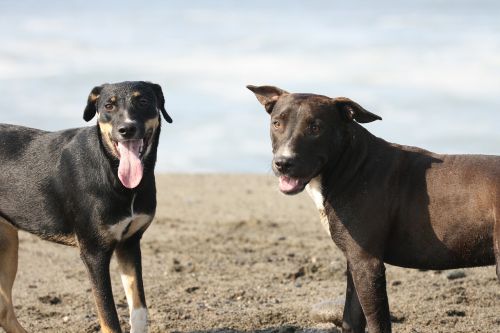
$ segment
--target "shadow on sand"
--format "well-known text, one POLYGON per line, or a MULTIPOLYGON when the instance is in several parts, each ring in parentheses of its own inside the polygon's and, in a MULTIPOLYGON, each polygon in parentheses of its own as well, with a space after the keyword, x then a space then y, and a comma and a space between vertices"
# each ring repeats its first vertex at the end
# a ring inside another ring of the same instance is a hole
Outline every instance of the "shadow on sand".
POLYGON ((333 326, 323 327, 313 327, 307 328, 295 326, 288 325, 284 325, 284 326, 264 328, 265 329, 249 330, 237 330, 229 328, 218 328, 206 330, 184 331, 175 331, 172 333, 341 333, 341 330, 338 328, 333 326))

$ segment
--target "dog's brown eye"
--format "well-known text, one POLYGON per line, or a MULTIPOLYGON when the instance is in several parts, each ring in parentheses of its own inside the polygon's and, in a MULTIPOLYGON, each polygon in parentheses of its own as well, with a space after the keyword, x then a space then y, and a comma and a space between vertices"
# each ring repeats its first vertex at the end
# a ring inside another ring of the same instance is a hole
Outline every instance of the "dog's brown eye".
POLYGON ((314 134, 316 134, 320 132, 320 127, 318 125, 314 124, 313 123, 310 127, 311 132, 314 134))
POLYGON ((108 103, 104 105, 105 109, 109 111, 113 109, 114 107, 114 105, 110 103, 108 103))
POLYGON ((275 129, 279 129, 281 125, 280 121, 276 120, 272 122, 272 124, 275 129))
POLYGON ((146 106, 150 103, 149 102, 147 99, 143 98, 139 100, 139 104, 142 106, 146 106))

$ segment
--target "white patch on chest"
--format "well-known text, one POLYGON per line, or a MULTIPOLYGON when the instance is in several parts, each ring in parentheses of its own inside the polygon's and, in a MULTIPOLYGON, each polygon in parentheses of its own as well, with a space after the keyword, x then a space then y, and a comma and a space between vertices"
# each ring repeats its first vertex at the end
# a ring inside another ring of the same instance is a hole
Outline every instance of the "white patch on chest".
POLYGON ((318 177, 313 178, 306 187, 306 189, 309 195, 318 209, 320 216, 320 221, 330 237, 331 237, 330 227, 328 219, 325 211, 324 202, 324 198, 322 193, 321 176, 316 176, 318 177))
POLYGON ((151 222, 153 218, 152 216, 144 214, 134 214, 130 217, 128 217, 109 227, 108 231, 112 234, 113 238, 119 241, 125 240, 135 234, 139 230, 143 227, 151 222))
POLYGON ((124 219, 113 225, 109 227, 108 231, 112 236, 115 239, 119 241, 125 240, 133 235, 142 228, 147 225, 152 221, 153 217, 152 215, 142 214, 135 214, 133 208, 135 198, 134 194, 131 205, 131 216, 124 219))

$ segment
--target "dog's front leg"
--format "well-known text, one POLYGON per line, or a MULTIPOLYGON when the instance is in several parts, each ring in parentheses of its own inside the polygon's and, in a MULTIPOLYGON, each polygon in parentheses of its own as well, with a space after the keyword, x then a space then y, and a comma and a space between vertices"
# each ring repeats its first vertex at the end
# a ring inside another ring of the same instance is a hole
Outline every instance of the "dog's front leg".
POLYGON ((148 317, 142 278, 141 255, 140 244, 141 234, 136 234, 131 238, 124 242, 118 245, 115 251, 119 266, 122 281, 125 291, 130 313, 130 323, 131 329, 130 333, 147 333, 147 321, 148 317))
POLYGON ((345 333, 364 333, 366 325, 366 320, 360 303, 358 297, 353 281, 351 271, 348 263, 347 268, 347 280, 346 297, 343 315, 342 332, 345 333))
POLYGON ((383 261, 379 259, 366 254, 367 253, 361 250, 362 253, 348 253, 349 270, 352 275, 352 281, 364 314, 366 319, 369 333, 391 333, 391 328, 390 315, 387 295, 386 290, 385 267, 383 261))
POLYGON ((109 270, 109 266, 113 250, 113 248, 103 249, 94 244, 88 245, 80 243, 80 255, 87 269, 97 309, 100 324, 102 333, 122 333, 117 314, 113 297, 109 270))

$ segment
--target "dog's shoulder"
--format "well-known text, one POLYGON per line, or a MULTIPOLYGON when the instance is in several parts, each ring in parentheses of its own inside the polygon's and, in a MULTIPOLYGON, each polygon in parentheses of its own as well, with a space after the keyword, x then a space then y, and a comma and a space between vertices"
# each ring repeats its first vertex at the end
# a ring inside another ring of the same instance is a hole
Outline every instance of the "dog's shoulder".
POLYGON ((62 150, 71 151, 72 154, 78 154, 78 152, 85 151, 86 154, 88 149, 92 150, 99 144, 98 131, 96 126, 92 126, 88 127, 84 127, 69 129, 48 133, 43 139, 45 144, 49 143, 54 146, 62 150))
POLYGON ((5 124, 0 124, 0 160, 7 162, 12 161, 30 159, 35 159, 41 162, 48 158, 52 159, 60 155, 64 150, 71 150, 72 153, 89 147, 90 149, 98 143, 98 136, 96 127, 84 127, 64 130, 53 132, 22 126, 5 124))
POLYGON ((8 124, 0 124, 0 137, 2 140, 2 146, 4 146, 11 141, 17 141, 28 142, 33 140, 38 137, 49 132, 38 129, 23 126, 8 124))
POLYGON ((3 161, 19 159, 27 149, 28 150, 31 144, 39 138, 48 133, 48 132, 41 130, 22 126, 6 124, 0 124, 0 159, 3 161))

